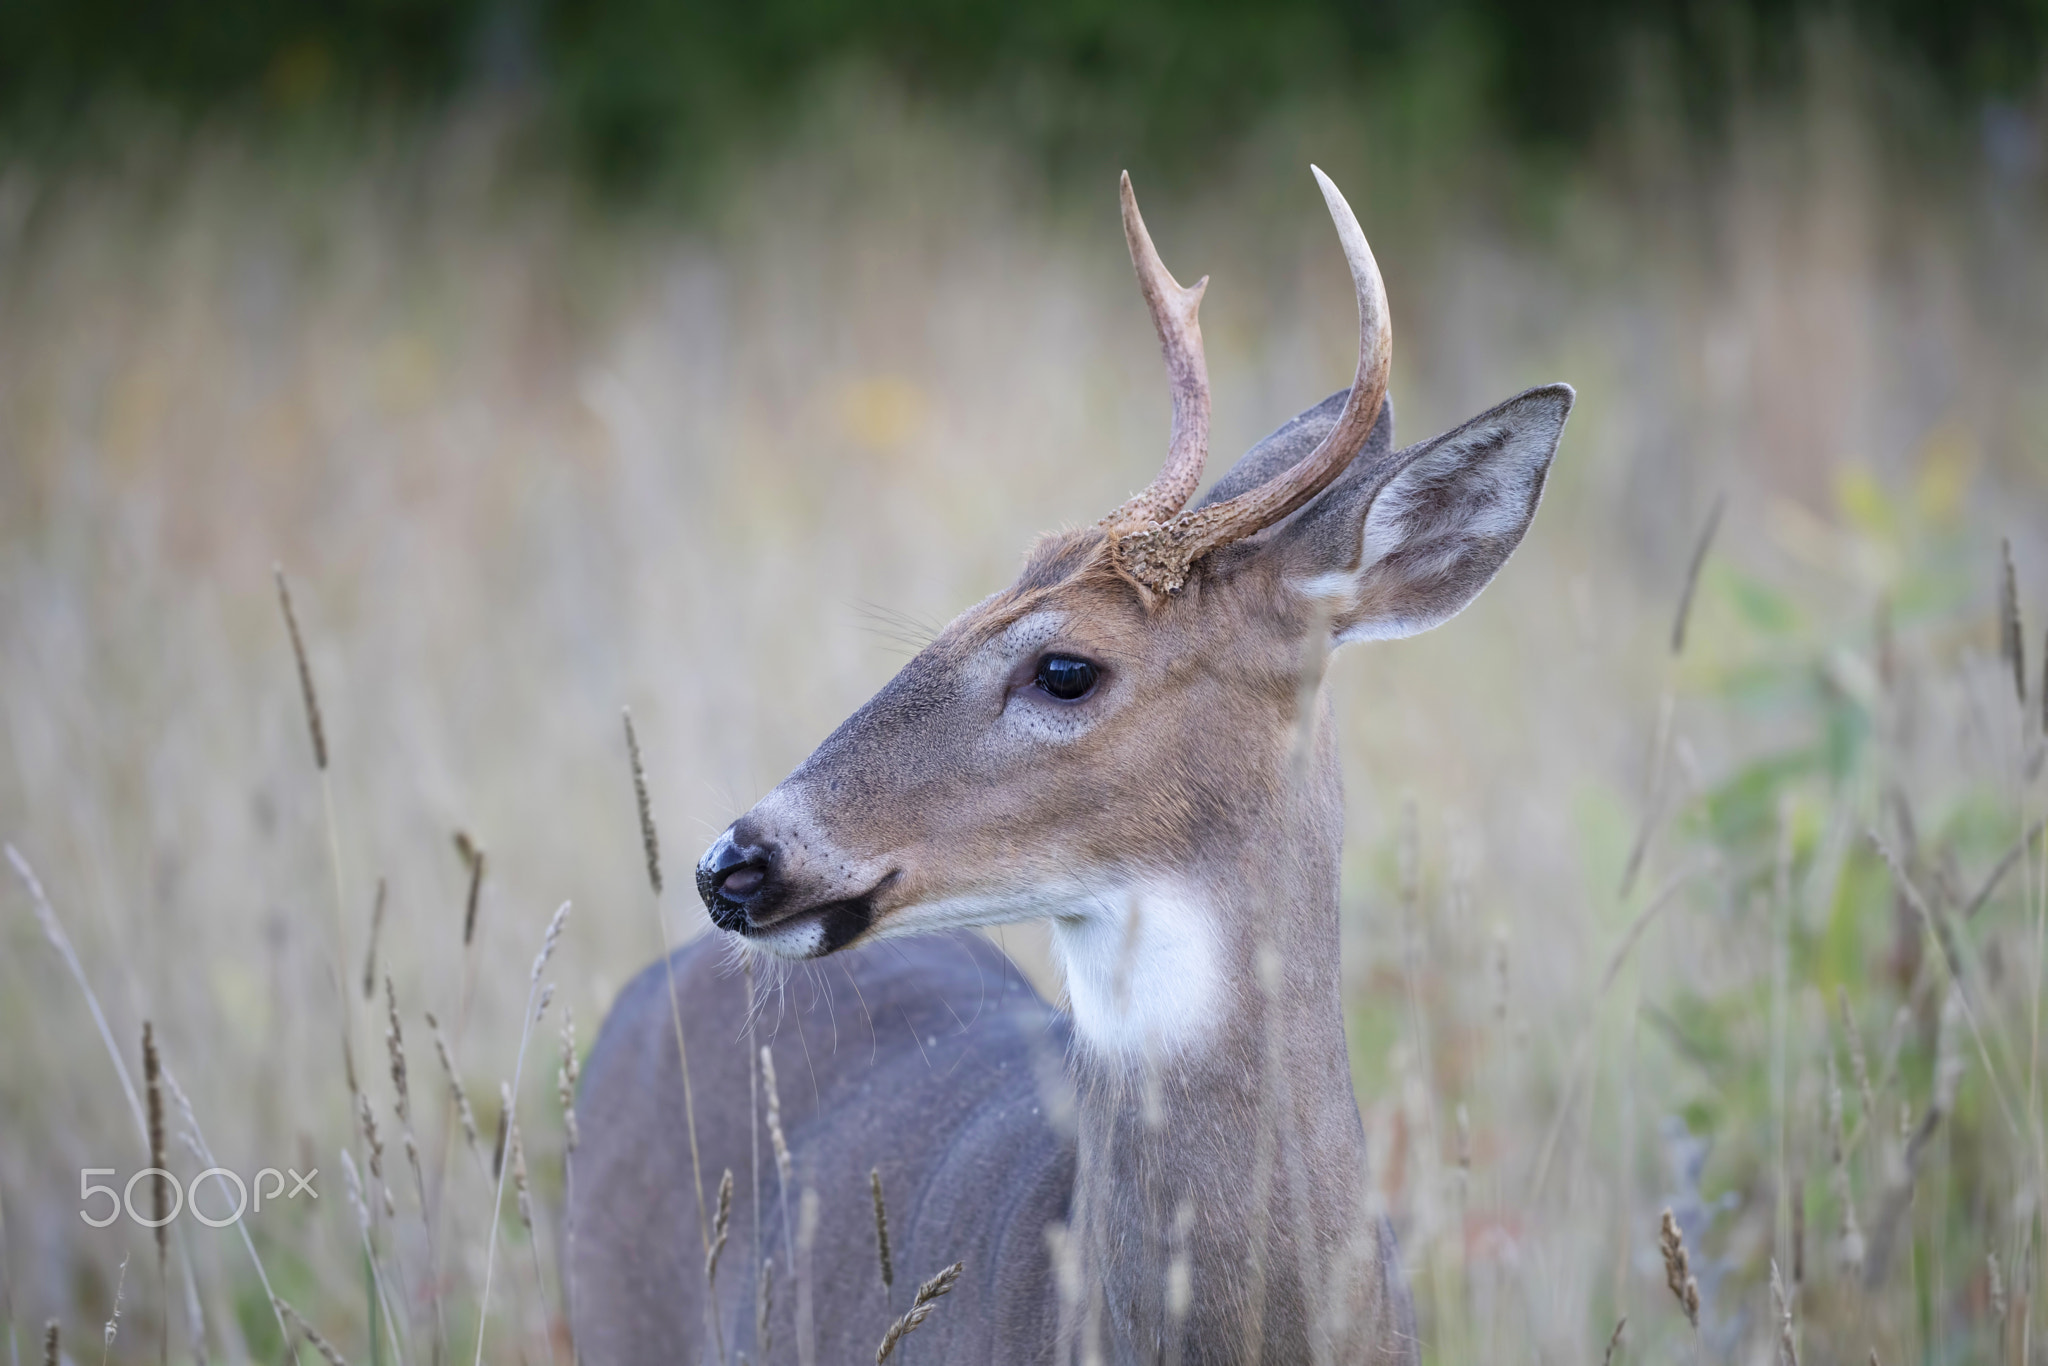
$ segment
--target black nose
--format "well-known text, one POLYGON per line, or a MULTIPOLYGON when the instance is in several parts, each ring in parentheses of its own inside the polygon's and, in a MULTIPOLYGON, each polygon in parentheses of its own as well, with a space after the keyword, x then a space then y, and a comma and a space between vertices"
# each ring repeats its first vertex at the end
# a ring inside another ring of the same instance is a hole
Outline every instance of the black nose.
POLYGON ((703 858, 696 869, 698 890, 714 922, 724 929, 739 930, 745 925, 747 904, 758 898, 770 880, 774 855, 774 846, 741 841, 736 827, 722 834, 703 858))

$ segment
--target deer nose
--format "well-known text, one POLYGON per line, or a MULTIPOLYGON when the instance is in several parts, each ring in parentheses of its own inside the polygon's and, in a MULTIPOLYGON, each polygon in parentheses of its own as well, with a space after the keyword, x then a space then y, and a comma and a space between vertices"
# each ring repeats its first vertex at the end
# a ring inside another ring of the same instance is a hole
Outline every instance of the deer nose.
POLYGON ((696 870, 699 893, 715 923, 724 929, 739 930, 745 926, 747 904, 759 896, 770 880, 775 852, 773 845, 748 841, 736 836, 737 826, 726 830, 704 855, 696 870))

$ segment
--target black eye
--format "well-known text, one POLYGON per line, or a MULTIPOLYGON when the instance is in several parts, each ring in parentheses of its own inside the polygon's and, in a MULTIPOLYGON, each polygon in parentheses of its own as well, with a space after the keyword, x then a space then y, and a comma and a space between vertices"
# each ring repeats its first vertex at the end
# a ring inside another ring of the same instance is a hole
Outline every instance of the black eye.
POLYGON ((1038 662, 1035 679, 1037 686, 1053 697, 1062 700, 1076 700, 1087 694, 1095 685, 1097 674, 1095 666, 1084 659, 1060 655, 1048 655, 1038 662))

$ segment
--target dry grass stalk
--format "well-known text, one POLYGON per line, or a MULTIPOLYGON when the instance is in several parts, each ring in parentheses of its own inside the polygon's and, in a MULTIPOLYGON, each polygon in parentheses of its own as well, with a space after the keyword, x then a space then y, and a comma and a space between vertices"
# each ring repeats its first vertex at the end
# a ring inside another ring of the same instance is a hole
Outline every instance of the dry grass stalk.
MULTIPOLYGON (((151 1176, 152 1231, 157 1253, 160 1285, 168 1302, 168 1241, 169 1207, 167 1167, 160 1058, 155 1044, 152 1021, 144 1020, 142 1032, 142 1049, 148 1124, 149 1167, 160 1174, 151 1176)), ((160 1362, 168 1362, 168 1316, 167 1312, 160 1320, 160 1362)))
POLYGON ((491 1168, 493 1179, 499 1179, 502 1175, 508 1150, 509 1128, 512 1111, 511 1087, 509 1082, 501 1081, 501 1102, 494 1141, 491 1168))
POLYGON ((1703 566, 1725 510, 1726 494, 1719 494, 1716 498, 1696 542, 1675 614, 1670 649, 1673 656, 1681 654, 1684 647, 1690 612, 1703 566))
POLYGON ((1613 1366, 1628 1322, 1627 1316, 1623 1315, 1618 1320, 1609 1338, 1603 1357, 1603 1366, 1613 1366))
MULTIPOLYGON (((560 1038, 562 1052, 557 1078, 557 1092, 563 1115, 565 1138, 563 1157, 563 1206, 565 1210, 576 1207, 572 1157, 580 1141, 575 1105, 579 1072, 573 1007, 565 1006, 560 1038)), ((566 1331, 573 1334, 575 1319, 574 1300, 575 1222, 565 1216, 562 1237, 565 1245, 562 1257, 563 1317, 566 1331)), ((573 1364, 578 1358, 572 1336, 569 1346, 569 1359, 573 1364)))
POLYGON ((812 1270, 812 1259, 819 1220, 819 1200, 815 1190, 806 1186, 801 1196, 797 1230, 797 1343, 800 1366, 816 1366, 816 1338, 812 1270))
MULTIPOLYGON (((182 1137, 206 1170, 220 1165, 205 1140, 191 1102, 178 1083, 175 1074, 168 1068, 164 1068, 164 1081, 184 1125, 182 1137)), ((274 1292, 264 1264, 249 1234, 246 1221, 236 1219, 235 1227, 266 1297, 274 1299, 274 1292)), ((272 1305, 280 1337, 288 1342, 291 1335, 282 1316, 272 1305)))
POLYGON ((1671 1209, 1667 1208, 1660 1215, 1659 1248, 1666 1272, 1667 1284, 1685 1314, 1690 1325, 1697 1331, 1699 1324, 1699 1296, 1697 1282, 1690 1272, 1689 1259, 1682 1235, 1671 1209))
POLYGON ((117 1045, 98 998, 92 988, 74 948, 32 867, 10 842, 4 847, 8 860, 29 893, 37 920, 46 938, 60 955, 78 986, 113 1065, 141 1137, 147 1143, 147 1125, 143 1106, 136 1091, 121 1048, 117 1045))
POLYGON ((515 1119, 508 1127, 508 1149, 517 1215, 521 1225, 530 1238, 535 1232, 529 1182, 529 1175, 524 1155, 522 1132, 515 1119))
MULTIPOLYGON (((31 865, 10 842, 0 846, 28 893, 40 928, 65 964, 84 1001, 119 1082, 142 1141, 148 1143, 148 1122, 123 1054, 106 1019, 106 1015, 75 950, 31 865)), ((204 1142, 189 1104, 166 1068, 162 1076, 188 1125, 196 1147, 203 1153, 203 1168, 218 1166, 204 1142)), ((267 1273, 243 1222, 236 1221, 236 1228, 267 1296, 269 1289, 267 1273)), ((184 1264, 188 1303, 195 1297, 189 1256, 184 1264)))
MULTIPOLYGON (((2048 819, 2035 821, 2007 850, 1959 913, 1959 919, 1970 920, 1987 903, 2004 878, 2019 861, 2027 849, 2037 841, 2048 828, 2048 819)), ((2048 728, 2048 644, 2044 644, 2044 728, 2048 728)))
POLYGON ((273 1294, 271 1298, 274 1310, 316 1350, 328 1366, 347 1366, 347 1362, 337 1349, 280 1297, 273 1294))
POLYGON ((1875 1118, 1875 1101, 1867 1059, 1860 1030, 1856 1024, 1845 987, 1837 983, 1837 1004, 1846 1041, 1853 1077, 1858 1088, 1863 1123, 1868 1123, 1875 1118))
POLYGON ((1999 599, 2000 653, 2011 669, 2017 698, 2023 709, 2027 700, 2027 687, 2022 626, 2020 618, 2016 574, 2010 537, 2001 540, 2001 567, 1999 599))
POLYGON ((777 1170, 785 1230, 785 1252, 793 1261, 794 1255, 789 1223, 789 1196, 793 1173, 793 1164, 782 1126, 778 1086, 771 1048, 764 1044, 759 1051, 765 1089, 768 1126, 772 1149, 777 1170))
POLYGON ((1943 999, 1937 1036, 1936 1061, 1933 1092, 1917 1123, 1912 1123, 1909 1109, 1901 1117, 1907 1130, 1899 1156, 1893 1161, 1890 1179, 1872 1232, 1865 1268, 1865 1287, 1875 1291, 1883 1282, 1895 1237, 1910 1207, 1920 1161, 1945 1116, 1951 1112, 1966 1063, 1961 1044, 1962 1004, 1959 985, 1952 981, 1943 999))
MULTIPOLYGON (((510 1123, 514 1100, 523 1077, 524 1060, 539 1013, 534 1004, 541 994, 541 976, 560 941, 572 904, 565 901, 552 916, 530 973, 527 1006, 523 1016, 512 1081, 504 1087, 504 1123, 510 1123)), ((490 1213, 484 1280, 478 1306, 478 1327, 474 1366, 481 1366, 488 1321, 504 1189, 504 1170, 500 1165, 490 1213)))
POLYGON ((877 1366, 886 1361, 902 1338, 920 1326, 935 1310, 937 1301, 951 1290, 964 1269, 964 1263, 956 1262, 919 1286, 909 1310, 890 1327, 881 1342, 876 1355, 877 1366))
POLYGON ((46 1322, 44 1341, 44 1366, 59 1366, 61 1347, 60 1325, 57 1320, 52 1319, 46 1322))
POLYGON ((431 1010, 424 1015, 448 1084, 450 1098, 456 1109, 466 1144, 478 1162, 482 1162, 475 1117, 445 1037, 434 1014, 431 1010))
POLYGON ((630 709, 621 709, 631 769, 647 874, 651 888, 658 898, 663 890, 657 827, 654 822, 641 752, 630 709))
POLYGON ((471 945, 477 928, 481 887, 484 879, 487 861, 485 850, 465 832, 458 830, 454 837, 456 849, 470 875, 465 900, 462 942, 465 950, 471 945))
POLYGON ((397 1337, 396 1319, 391 1310, 386 1287, 386 1277, 372 1237, 372 1219, 370 1210, 365 1201, 363 1185, 351 1154, 345 1147, 339 1153, 344 1172, 347 1197, 352 1211, 356 1217, 365 1260, 370 1269, 375 1308, 380 1310, 391 1349, 393 1360, 403 1366, 404 1357, 397 1337))
POLYGON ((402 1139, 409 1166, 414 1174, 423 1218, 427 1209, 425 1188, 417 1141, 412 1127, 408 1064, 392 980, 387 976, 385 980, 387 1003, 387 1045, 395 1098, 395 1112, 400 1122, 402 1139))
POLYGON ((886 1209, 878 1167, 871 1169, 870 1180, 880 1274, 885 1296, 885 1306, 890 1302, 893 1289, 893 1270, 886 1209))
POLYGON ((1795 1293, 1805 1284, 1805 1184, 1803 1179, 1793 1181, 1791 1188, 1791 1231, 1792 1283, 1795 1293))
POLYGON ((360 1127, 366 1145, 368 1168, 371 1184, 371 1194, 376 1197, 387 1218, 395 1217, 395 1205, 383 1171, 384 1146, 371 1103, 367 1095, 359 1092, 357 1096, 360 1127))
POLYGON ((125 1251, 118 1271, 116 1292, 111 1316, 105 1323, 103 1333, 103 1366, 118 1338, 119 1324, 125 1290, 125 1273, 130 1259, 125 1251))
POLYGON ((366 1002, 372 999, 375 991, 376 963, 381 934, 387 912, 388 884, 387 879, 380 877, 377 884, 363 970, 362 989, 363 997, 366 1002))
POLYGON ((296 664, 317 769, 325 773, 328 766, 328 752, 322 714, 313 677, 287 582, 280 565, 274 564, 273 573, 296 664))
POLYGON ((1842 1221, 1837 1243, 1838 1264, 1852 1275, 1860 1275, 1865 1257, 1864 1239, 1857 1219, 1852 1188, 1848 1174, 1844 1141, 1843 1100, 1833 1056, 1831 1050, 1826 1058, 1827 1114, 1831 1156, 1831 1189, 1842 1210, 1842 1221))
MULTIPOLYGON (((673 1031, 682 1082, 687 1135, 689 1143, 693 1186, 702 1250, 708 1260, 711 1240, 709 1215, 706 1206, 698 1131, 695 1121, 694 1094, 677 992, 669 930, 661 905, 662 882, 660 871, 658 837, 635 728, 628 709, 622 708, 622 718, 648 875, 653 894, 651 905, 661 943, 673 1031)), ((714 1338, 722 1341, 722 1330, 708 1298, 705 1312, 714 1338)), ((725 1356, 721 1345, 718 1356, 725 1356)))
POLYGON ((755 1335, 756 1347, 764 1364, 771 1359, 772 1338, 771 1323, 773 1296, 773 1266, 772 1259, 763 1258, 757 1285, 755 1335))
MULTIPOLYGON (((164 1172, 167 1160, 160 1059, 155 1042, 152 1021, 144 1020, 142 1032, 142 1050, 147 1108, 149 1159, 151 1168, 164 1172)), ((167 1178, 159 1174, 151 1179, 151 1198, 154 1238, 157 1248, 160 1274, 167 1259, 167 1235, 169 1216, 169 1191, 167 1178)))
POLYGON ((717 1266, 728 1239, 734 1180, 731 1168, 726 1168, 723 1172, 717 1195, 716 1208, 713 1221, 711 1245, 706 1255, 705 1272, 708 1290, 714 1291, 717 1266))
POLYGON ((1792 1307, 1776 1261, 1772 1259, 1770 1266, 1770 1283, 1778 1329, 1775 1361, 1777 1366, 1799 1366, 1794 1336, 1792 1307))
POLYGON ((565 1006, 564 1018, 560 1033, 562 1059, 557 1078, 558 1097, 563 1113, 565 1132, 565 1158, 576 1150, 580 1140, 575 1104, 575 1098, 580 1075, 573 1010, 565 1006))
POLYGON ((435 1362, 445 1356, 445 1314, 439 1293, 433 1289, 439 1279, 439 1261, 418 1142, 412 1124, 408 1065, 393 980, 386 974, 384 982, 387 1005, 387 1046, 395 1098, 395 1112, 400 1122, 402 1141, 409 1168, 415 1179, 415 1191, 425 1238, 429 1270, 429 1292, 434 1304, 436 1321, 435 1362))

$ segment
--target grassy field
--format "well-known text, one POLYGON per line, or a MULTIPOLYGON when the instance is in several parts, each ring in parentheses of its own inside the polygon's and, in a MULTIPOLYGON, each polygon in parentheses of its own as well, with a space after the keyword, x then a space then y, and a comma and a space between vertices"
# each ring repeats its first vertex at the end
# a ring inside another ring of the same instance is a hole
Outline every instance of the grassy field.
MULTIPOLYGON (((531 1229, 506 1181, 485 1356, 566 1360, 552 1245, 563 1183, 558 1026, 571 1010, 584 1047, 625 978, 705 920, 680 868, 896 668, 928 627, 1008 581, 1035 532, 1096 517, 1151 476, 1166 437, 1166 389, 1105 182, 1082 193, 873 90, 850 89, 684 220, 602 208, 511 154, 506 119, 484 110, 335 147, 138 133, 123 160, 67 170, 0 166, 0 835, 18 854, 0 877, 0 1304, 24 1360, 55 1318, 71 1358, 116 1360, 280 1358, 279 1327, 258 1274, 352 1361, 474 1354, 493 1203, 491 1140, 516 1066, 531 1229), (319 1168, 320 1200, 277 1200, 233 1231, 175 1219, 163 1265, 147 1228, 81 1223, 80 1169, 147 1166, 143 1022, 191 1108, 165 1100, 168 1165, 193 1176, 192 1124, 223 1168, 319 1168), (672 877, 650 905, 620 721, 633 708, 672 877), (359 1230, 340 1157, 368 1158, 344 1072, 344 1039, 385 1145, 359 1230), (317 768, 272 570, 286 574, 322 711, 327 766, 317 768), (517 1063, 533 954, 566 900, 549 1014, 517 1063), (474 1154, 457 1124, 426 1016, 438 1020, 481 1133, 474 1154), (409 1120, 387 1075, 385 974, 409 1054, 409 1120), (103 1028, 45 925, 73 944, 103 1028)), ((1531 383, 1567 379, 1581 398, 1526 546, 1473 610, 1426 638, 1350 650, 1333 669, 1350 796, 1344 893, 1356 1081, 1434 1362, 1596 1362, 1625 1314, 1617 1361, 1772 1361, 1783 1326, 1768 1283, 1777 1262, 1802 1362, 2040 1362, 2048 1108, 2040 1050, 2048 871, 2039 840, 2048 540, 2048 275, 2039 120, 1988 118, 1980 137, 1914 140, 1848 75, 1801 105, 1746 110, 1711 151, 1643 113, 1568 173, 1499 154, 1430 100, 1300 109, 1251 135, 1205 179, 1139 190, 1165 258, 1184 278, 1205 273, 1218 463, 1349 377, 1352 299, 1305 163, 1326 166, 1358 207, 1390 286, 1402 438, 1420 439, 1531 383), (1674 1211, 1698 1288, 1697 1328, 1667 1288, 1657 1229, 1674 1211), (2009 537, 2022 665, 2000 607, 2009 537), (1690 562, 1722 508, 1675 648, 1690 562)), ((1055 992, 1037 929, 1003 940, 1055 992)))

